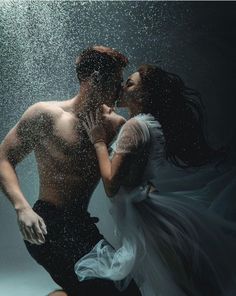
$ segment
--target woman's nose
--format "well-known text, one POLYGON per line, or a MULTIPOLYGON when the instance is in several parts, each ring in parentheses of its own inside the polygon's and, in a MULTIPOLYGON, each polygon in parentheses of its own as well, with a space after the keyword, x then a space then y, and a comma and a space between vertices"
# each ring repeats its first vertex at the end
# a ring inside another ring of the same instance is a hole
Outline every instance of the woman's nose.
POLYGON ((101 104, 103 105, 100 107, 102 107, 102 111, 106 111, 109 107, 105 104, 101 104))

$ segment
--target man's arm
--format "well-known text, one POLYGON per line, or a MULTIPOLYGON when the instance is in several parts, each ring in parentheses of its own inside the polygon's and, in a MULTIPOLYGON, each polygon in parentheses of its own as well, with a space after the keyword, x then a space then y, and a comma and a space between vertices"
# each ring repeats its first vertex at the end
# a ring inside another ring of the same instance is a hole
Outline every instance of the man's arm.
POLYGON ((12 130, 7 135, 0 146, 0 186, 13 205, 16 211, 21 232, 25 240, 27 240, 32 243, 39 244, 45 242, 44 234, 46 234, 46 227, 42 218, 37 215, 32 209, 21 190, 15 169, 16 165, 35 148, 39 139, 42 135, 46 122, 46 118, 43 106, 43 103, 39 103, 32 106, 25 112, 20 120, 12 130))

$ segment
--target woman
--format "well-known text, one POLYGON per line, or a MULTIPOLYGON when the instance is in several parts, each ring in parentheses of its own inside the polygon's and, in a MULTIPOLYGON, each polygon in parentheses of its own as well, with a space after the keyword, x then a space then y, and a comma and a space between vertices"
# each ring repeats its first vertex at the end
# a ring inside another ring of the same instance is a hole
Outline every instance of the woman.
MULTIPOLYGON (((187 88, 178 76, 166 72, 154 66, 143 65, 128 80, 124 88, 123 100, 130 111, 131 119, 126 122, 109 107, 103 105, 103 118, 107 131, 122 126, 114 145, 114 153, 110 161, 106 144, 106 133, 99 121, 98 116, 89 115, 84 126, 95 148, 105 189, 112 202, 111 213, 116 224, 116 233, 120 240, 120 246, 115 250, 103 240, 98 243, 94 249, 76 264, 75 270, 80 280, 96 277, 114 280, 121 289, 126 287, 130 279, 134 278, 144 296, 160 295, 174 296, 183 295, 191 295, 202 296, 235 295, 236 287, 235 279, 236 263, 235 249, 236 241, 234 237, 235 225, 228 222, 212 211, 223 200, 226 184, 231 190, 234 183, 235 170, 219 164, 219 159, 223 156, 223 152, 214 150, 206 143, 201 122, 201 111, 196 92, 187 88)), ((229 212, 225 211, 226 216, 230 217, 229 212)))

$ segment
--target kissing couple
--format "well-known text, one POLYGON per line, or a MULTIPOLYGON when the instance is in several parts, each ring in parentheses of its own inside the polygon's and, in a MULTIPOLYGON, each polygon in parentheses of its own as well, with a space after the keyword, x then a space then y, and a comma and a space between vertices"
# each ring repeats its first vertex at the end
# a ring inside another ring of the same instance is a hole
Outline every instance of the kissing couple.
POLYGON ((207 142, 202 124, 203 114, 199 94, 186 86, 180 77, 153 65, 141 65, 122 86, 122 72, 128 61, 126 57, 114 49, 102 46, 94 46, 82 52, 76 61, 76 70, 80 85, 79 93, 73 98, 65 101, 41 102, 30 107, 0 145, 0 177, 2 188, 15 208, 21 232, 29 252, 50 274, 54 280, 69 296, 80 295, 106 295, 183 296, 233 295, 236 289, 235 281, 236 255, 235 223, 231 221, 234 211, 231 197, 235 187, 235 168, 224 161, 225 153, 222 149, 213 149, 207 142), (87 213, 88 202, 101 176, 106 193, 111 205, 110 212, 115 224, 115 232, 120 246, 112 247, 94 225, 98 221, 87 213), (16 177, 15 166, 31 151, 35 152, 40 181, 39 199, 32 209, 22 192, 16 177), (114 105, 117 98, 120 106, 128 108, 129 112, 128 120, 115 112, 114 105), (112 141, 112 153, 109 148, 112 141))

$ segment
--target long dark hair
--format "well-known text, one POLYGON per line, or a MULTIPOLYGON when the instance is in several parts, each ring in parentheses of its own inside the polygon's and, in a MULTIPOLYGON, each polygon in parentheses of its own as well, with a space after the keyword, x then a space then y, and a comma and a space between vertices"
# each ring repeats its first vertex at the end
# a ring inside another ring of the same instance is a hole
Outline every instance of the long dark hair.
POLYGON ((223 149, 215 150, 208 145, 204 131, 204 109, 200 94, 196 91, 190 88, 186 87, 183 81, 178 75, 167 72, 158 67, 150 65, 141 65, 138 70, 140 74, 142 82, 143 102, 144 113, 151 113, 160 123, 162 127, 165 139, 165 148, 166 158, 171 161, 176 165, 182 167, 194 167, 201 166, 213 160, 223 157, 223 149))

